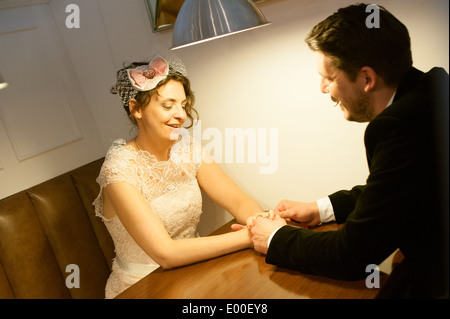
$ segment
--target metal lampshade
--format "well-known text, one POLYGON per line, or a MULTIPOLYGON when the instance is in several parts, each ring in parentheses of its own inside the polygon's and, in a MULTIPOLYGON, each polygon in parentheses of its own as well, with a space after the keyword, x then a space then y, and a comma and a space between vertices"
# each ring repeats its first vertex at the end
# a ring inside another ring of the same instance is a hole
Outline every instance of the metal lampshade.
POLYGON ((251 0, 186 0, 182 6, 175 22, 171 49, 175 49, 187 46, 232 34, 263 26, 270 24, 261 12, 251 0))

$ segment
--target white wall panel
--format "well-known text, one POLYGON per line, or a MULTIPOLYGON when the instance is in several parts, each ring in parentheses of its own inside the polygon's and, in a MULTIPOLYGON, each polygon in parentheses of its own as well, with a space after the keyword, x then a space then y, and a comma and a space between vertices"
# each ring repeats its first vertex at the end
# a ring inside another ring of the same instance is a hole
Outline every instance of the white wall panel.
POLYGON ((0 171, 0 199, 104 156, 104 149, 88 104, 82 90, 53 15, 50 9, 48 1, 29 1, 15 1, 18 7, 13 8, 14 3, 10 1, 0 1, 0 68, 3 76, 9 82, 9 86, 0 91, 0 160, 2 164, 0 171))
POLYGON ((36 28, 17 30, 13 32, 0 36, 0 55, 2 59, 4 73, 8 75, 8 81, 11 85, 6 89, 1 91, 0 116, 5 127, 17 157, 19 161, 39 154, 81 138, 81 134, 70 107, 70 103, 65 92, 59 72, 45 44, 45 40, 37 26, 36 28))

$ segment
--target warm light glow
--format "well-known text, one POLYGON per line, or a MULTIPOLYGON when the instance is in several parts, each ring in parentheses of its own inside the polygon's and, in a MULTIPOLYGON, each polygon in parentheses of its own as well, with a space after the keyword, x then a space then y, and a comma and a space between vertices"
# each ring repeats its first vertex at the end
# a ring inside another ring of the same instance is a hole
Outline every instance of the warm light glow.
POLYGON ((0 89, 6 88, 9 84, 6 82, 2 82, 4 83, 0 83, 0 89))

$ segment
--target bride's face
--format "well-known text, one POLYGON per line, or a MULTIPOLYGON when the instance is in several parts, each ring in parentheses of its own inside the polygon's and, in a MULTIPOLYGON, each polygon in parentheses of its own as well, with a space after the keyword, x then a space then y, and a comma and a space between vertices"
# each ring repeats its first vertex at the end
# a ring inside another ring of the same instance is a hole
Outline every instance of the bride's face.
POLYGON ((179 81, 171 80, 159 89, 157 94, 153 94, 149 103, 149 104, 141 109, 138 116, 139 130, 144 131, 152 136, 166 140, 168 139, 174 141, 178 139, 180 129, 186 120, 186 116, 185 107, 187 102, 184 87, 179 81))

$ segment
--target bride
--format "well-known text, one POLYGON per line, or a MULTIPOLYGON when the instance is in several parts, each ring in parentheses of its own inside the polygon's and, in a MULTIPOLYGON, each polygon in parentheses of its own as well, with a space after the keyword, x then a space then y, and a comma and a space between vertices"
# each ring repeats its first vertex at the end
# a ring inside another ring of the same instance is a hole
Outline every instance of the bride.
POLYGON ((102 218, 114 241, 116 256, 113 261, 112 271, 105 288, 105 298, 113 298, 149 273, 160 267, 168 269, 205 260, 253 246, 248 228, 221 235, 196 238, 195 233, 202 211, 201 189, 213 200, 233 215, 239 223, 245 224, 248 218, 262 211, 257 202, 244 193, 201 148, 193 139, 179 133, 188 117, 193 122, 193 115, 197 113, 193 107, 194 97, 183 63, 174 57, 168 58, 158 56, 149 63, 133 63, 117 72, 117 82, 110 92, 119 95, 130 119, 138 128, 137 136, 128 142, 123 139, 116 140, 109 150, 97 181, 100 186, 100 192, 94 203, 96 214, 102 218))

